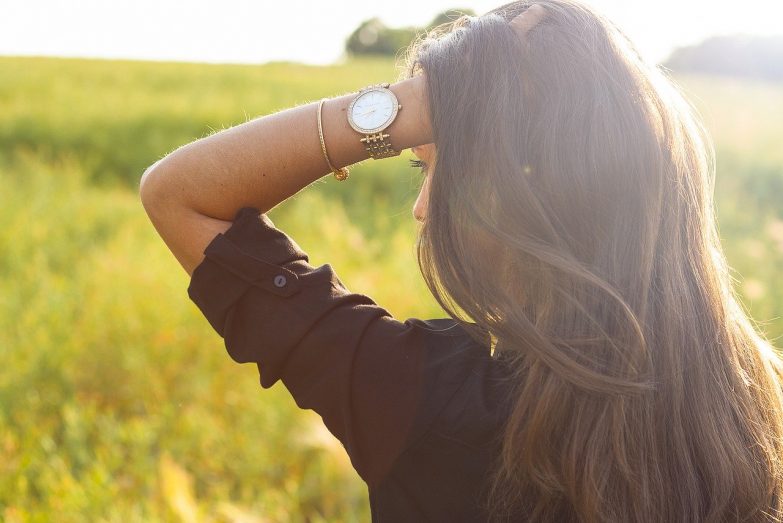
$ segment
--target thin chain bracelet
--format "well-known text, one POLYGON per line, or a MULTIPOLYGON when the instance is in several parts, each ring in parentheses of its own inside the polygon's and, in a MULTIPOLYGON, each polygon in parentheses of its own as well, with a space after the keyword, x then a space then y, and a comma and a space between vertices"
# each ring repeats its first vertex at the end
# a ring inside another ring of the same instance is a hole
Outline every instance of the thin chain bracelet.
POLYGON ((335 178, 339 181, 343 181, 349 177, 349 169, 345 167, 338 169, 334 167, 329 159, 326 148, 325 143, 322 126, 322 105, 328 98, 322 98, 319 102, 317 113, 318 130, 321 147, 325 158, 328 165, 335 178))

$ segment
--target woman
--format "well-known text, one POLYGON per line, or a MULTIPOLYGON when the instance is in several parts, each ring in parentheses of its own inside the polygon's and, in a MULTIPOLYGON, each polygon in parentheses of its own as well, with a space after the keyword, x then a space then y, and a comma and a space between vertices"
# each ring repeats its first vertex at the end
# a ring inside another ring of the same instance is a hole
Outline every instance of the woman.
POLYGON ((368 483, 373 521, 779 521, 783 486, 783 425, 780 360, 773 347, 756 332, 735 298, 716 229, 712 197, 714 154, 702 125, 667 77, 642 60, 619 28, 583 4, 569 0, 508 3, 478 18, 465 16, 413 43, 404 78, 364 99, 353 93, 295 107, 216 133, 172 152, 142 176, 141 197, 152 223, 192 279, 187 292, 221 336, 233 360, 257 363, 263 388, 282 380, 300 407, 315 410, 346 449, 358 473, 368 483), (452 318, 397 320, 367 296, 349 292, 329 264, 313 268, 305 252, 263 213, 330 171, 343 180, 351 163, 393 156, 410 147, 426 176, 413 212, 420 221, 419 264, 430 290, 452 318))

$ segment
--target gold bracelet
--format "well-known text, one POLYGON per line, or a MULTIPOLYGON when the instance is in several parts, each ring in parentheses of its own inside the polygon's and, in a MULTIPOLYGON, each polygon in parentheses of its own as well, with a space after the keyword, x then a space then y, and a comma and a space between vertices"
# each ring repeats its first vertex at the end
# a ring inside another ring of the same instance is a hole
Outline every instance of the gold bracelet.
POLYGON ((349 169, 345 167, 338 169, 333 166, 328 157, 323 134, 322 123, 322 105, 328 98, 322 98, 319 102, 317 114, 318 129, 320 142, 323 153, 330 170, 338 181, 343 181, 349 177, 349 169))

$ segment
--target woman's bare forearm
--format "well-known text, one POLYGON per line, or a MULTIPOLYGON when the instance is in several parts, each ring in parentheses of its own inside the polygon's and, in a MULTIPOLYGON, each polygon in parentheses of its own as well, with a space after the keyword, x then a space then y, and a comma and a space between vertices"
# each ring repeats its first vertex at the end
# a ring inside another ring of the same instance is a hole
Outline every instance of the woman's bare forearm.
MULTIPOLYGON (((331 175, 322 151, 318 134, 316 101, 261 117, 197 140, 175 150, 148 169, 142 178, 140 192, 146 205, 166 205, 174 203, 211 218, 232 221, 237 210, 244 206, 252 206, 266 212, 311 183, 327 174, 331 175)), ((424 76, 417 76, 389 85, 403 107, 387 130, 393 147, 398 150, 432 142, 431 130, 427 106, 424 76)), ((369 157, 359 134, 348 125, 347 109, 356 92, 327 99, 323 106, 322 125, 326 147, 332 164, 338 168, 365 160, 369 157)))

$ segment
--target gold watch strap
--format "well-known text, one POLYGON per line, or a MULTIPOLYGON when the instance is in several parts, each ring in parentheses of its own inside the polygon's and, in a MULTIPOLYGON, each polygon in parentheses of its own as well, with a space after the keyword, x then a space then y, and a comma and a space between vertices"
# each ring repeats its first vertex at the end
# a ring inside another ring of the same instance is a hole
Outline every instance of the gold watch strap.
POLYGON ((398 156, 401 152, 394 149, 388 139, 390 135, 388 133, 378 132, 371 134, 367 134, 364 138, 360 138, 360 142, 364 143, 370 157, 374 159, 379 159, 398 156))

